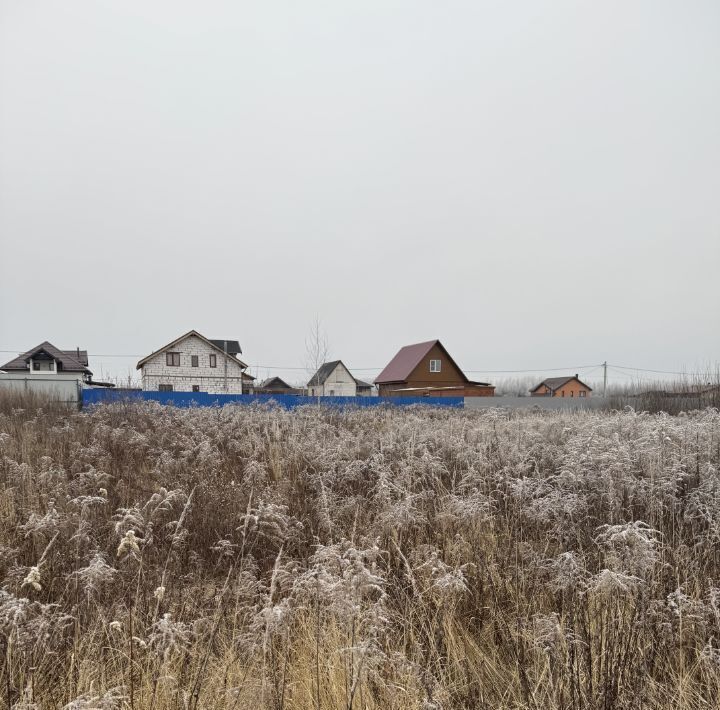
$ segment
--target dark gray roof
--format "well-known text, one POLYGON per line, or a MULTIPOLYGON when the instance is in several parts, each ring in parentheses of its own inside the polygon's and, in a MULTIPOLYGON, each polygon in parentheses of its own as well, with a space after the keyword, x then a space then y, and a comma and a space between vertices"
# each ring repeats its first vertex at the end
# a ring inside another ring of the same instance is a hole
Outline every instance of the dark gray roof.
POLYGON ((263 389, 267 388, 271 388, 294 389, 282 379, 276 376, 277 377, 272 377, 265 380, 258 386, 263 389))
POLYGON ((209 339, 216 347, 232 355, 243 354, 241 349, 238 340, 209 339), (224 348, 225 343, 227 344, 227 349, 224 348))
POLYGON ((323 363, 318 370, 309 381, 307 386, 315 386, 324 384, 330 375, 341 361, 339 360, 323 363))
POLYGON ((75 360, 84 366, 88 366, 89 363, 87 350, 80 350, 76 348, 72 350, 65 350, 61 351, 67 356, 75 360))
POLYGON ((47 341, 45 341, 34 348, 22 354, 0 367, 0 370, 13 371, 29 371, 29 360, 37 354, 43 352, 54 359, 61 363, 61 370, 65 372, 82 372, 92 374, 87 367, 87 351, 81 351, 78 359, 78 350, 60 350, 47 341))
POLYGON ((590 387, 581 381, 577 375, 571 375, 573 376, 555 377, 547 378, 530 391, 533 392, 535 391, 544 385, 553 391, 557 390, 567 383, 573 380, 577 380, 579 383, 588 388, 588 390, 593 391, 590 387))
POLYGON ((363 388, 372 388, 373 386, 372 384, 358 379, 357 378, 353 378, 355 381, 357 386, 363 388))

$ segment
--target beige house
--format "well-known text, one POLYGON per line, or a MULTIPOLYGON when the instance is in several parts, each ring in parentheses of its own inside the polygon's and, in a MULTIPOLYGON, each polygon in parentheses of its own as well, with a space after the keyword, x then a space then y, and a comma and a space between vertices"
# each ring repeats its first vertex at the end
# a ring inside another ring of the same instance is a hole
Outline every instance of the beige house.
POLYGON ((194 330, 192 330, 150 354, 138 362, 137 369, 141 370, 142 390, 150 391, 204 392, 214 394, 239 394, 251 392, 254 378, 245 372, 247 365, 237 357, 242 352, 237 340, 227 340, 209 339, 194 330))
POLYGON ((308 396, 357 396, 357 382, 341 360, 323 363, 307 384, 308 396))

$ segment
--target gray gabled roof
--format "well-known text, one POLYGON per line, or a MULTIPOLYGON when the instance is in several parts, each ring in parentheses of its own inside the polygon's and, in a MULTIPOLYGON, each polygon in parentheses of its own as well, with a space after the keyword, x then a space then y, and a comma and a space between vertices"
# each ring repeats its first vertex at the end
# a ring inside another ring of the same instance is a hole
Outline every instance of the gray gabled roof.
POLYGON ((46 340, 43 343, 13 359, 4 365, 0 367, 0 370, 11 371, 24 371, 29 370, 29 360, 42 351, 61 364, 61 370, 64 372, 80 372, 92 374, 87 367, 87 351, 79 351, 79 357, 77 350, 60 350, 46 340))
POLYGON ((354 380, 357 386, 363 388, 370 388, 370 390, 373 386, 372 384, 358 379, 358 378, 353 377, 354 380))
MULTIPOLYGON (((187 338, 191 336, 195 336, 217 350, 224 355, 226 351, 223 350, 223 341, 212 341, 207 338, 195 330, 191 330, 145 357, 140 360, 136 365, 136 369, 140 369, 147 361, 158 354, 168 350, 187 338), (219 346, 215 343, 220 342, 219 346)), ((228 341, 228 348, 227 355, 233 358, 233 361, 238 363, 243 368, 247 368, 247 365, 238 358, 231 354, 230 349, 230 342, 238 343, 236 341, 228 341)))
POLYGON ((243 354, 241 349, 238 340, 209 339, 211 343, 220 349, 232 355, 243 354), (225 349, 225 344, 228 346, 225 349))
POLYGON ((325 383, 331 374, 339 364, 342 364, 345 369, 349 372, 340 359, 322 364, 318 370, 309 381, 307 385, 308 387, 321 385, 325 383))
POLYGON ((261 389, 265 388, 269 388, 275 386, 282 389, 295 389, 287 383, 284 380, 277 376, 268 378, 262 382, 259 386, 261 389))
POLYGON ((62 350, 61 352, 65 355, 75 360, 81 364, 81 365, 88 366, 89 363, 87 350, 81 350, 77 348, 72 350, 62 350))

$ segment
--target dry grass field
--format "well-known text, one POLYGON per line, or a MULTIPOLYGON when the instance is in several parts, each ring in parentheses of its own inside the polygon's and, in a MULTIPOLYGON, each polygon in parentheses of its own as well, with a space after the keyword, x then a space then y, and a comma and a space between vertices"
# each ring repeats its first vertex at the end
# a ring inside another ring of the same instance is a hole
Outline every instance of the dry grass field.
POLYGON ((341 413, 312 406, 292 412, 258 407, 182 410, 147 404, 116 404, 77 414, 8 399, 0 402, 0 708, 281 710, 508 708, 567 709, 720 708, 720 413, 712 409, 676 416, 621 413, 516 413, 413 409, 374 409, 341 413))

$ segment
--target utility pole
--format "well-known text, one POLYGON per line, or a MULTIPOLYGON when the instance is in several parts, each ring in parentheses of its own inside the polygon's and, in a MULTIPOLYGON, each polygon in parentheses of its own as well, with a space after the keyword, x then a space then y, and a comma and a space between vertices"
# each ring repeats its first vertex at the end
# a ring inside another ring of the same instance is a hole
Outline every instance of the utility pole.
MULTIPOLYGON (((228 392, 227 377, 227 364, 228 366, 227 359, 228 355, 227 354, 227 340, 223 340, 224 348, 223 346, 224 354, 224 392, 226 393, 228 392)), ((241 383, 242 385, 242 378, 241 383)))
POLYGON ((607 362, 606 360, 603 364, 604 375, 603 376, 603 397, 606 397, 607 387, 607 362))

